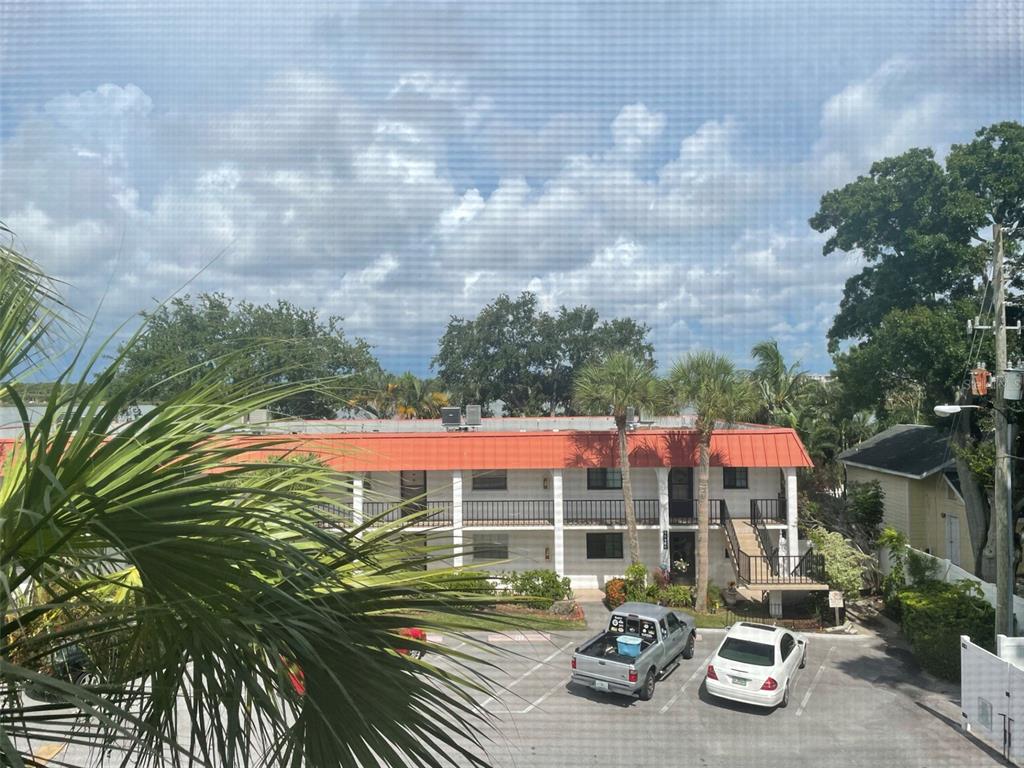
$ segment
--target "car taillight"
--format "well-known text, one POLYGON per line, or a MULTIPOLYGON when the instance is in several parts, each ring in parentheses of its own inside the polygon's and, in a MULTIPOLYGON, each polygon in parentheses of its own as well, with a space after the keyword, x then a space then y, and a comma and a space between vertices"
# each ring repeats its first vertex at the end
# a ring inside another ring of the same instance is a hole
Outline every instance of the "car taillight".
POLYGON ((774 691, 778 688, 778 684, 772 677, 768 677, 765 681, 760 690, 774 691))
POLYGON ((575 656, 573 656, 571 660, 571 667, 574 671, 576 668, 576 664, 577 664, 575 656))
POLYGON ((638 678, 637 669, 630 668, 628 676, 628 680, 631 684, 637 682, 638 678))
POLYGON ((708 665, 707 669, 707 673, 706 675, 708 679, 716 680, 717 682, 718 677, 714 668, 713 665, 708 665))

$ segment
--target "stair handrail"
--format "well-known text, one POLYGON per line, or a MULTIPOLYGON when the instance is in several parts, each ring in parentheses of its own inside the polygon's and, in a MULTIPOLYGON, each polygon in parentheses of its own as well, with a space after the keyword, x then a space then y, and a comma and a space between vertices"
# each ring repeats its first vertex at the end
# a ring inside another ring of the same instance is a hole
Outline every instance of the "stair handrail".
POLYGON ((757 500, 751 499, 750 504, 751 508, 750 523, 757 537, 761 550, 761 554, 768 559, 770 571, 773 576, 777 576, 779 571, 778 562, 778 548, 772 545, 766 526, 763 520, 763 516, 759 514, 757 506, 757 500))
POLYGON ((822 578, 824 571, 824 556, 817 553, 812 549, 810 549, 800 557, 790 574, 804 576, 811 578, 822 578))
POLYGON ((720 511, 722 523, 733 558, 734 568, 739 579, 750 584, 750 556, 740 549, 734 525, 725 500, 720 501, 720 511))

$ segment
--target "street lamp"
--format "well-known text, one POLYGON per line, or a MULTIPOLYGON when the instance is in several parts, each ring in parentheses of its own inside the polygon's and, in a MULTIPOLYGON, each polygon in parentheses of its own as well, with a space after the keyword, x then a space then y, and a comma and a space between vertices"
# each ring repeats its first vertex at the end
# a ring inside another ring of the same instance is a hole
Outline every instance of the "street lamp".
MULTIPOLYGON (((990 407, 996 414, 995 423, 994 502, 992 512, 995 522, 996 572, 996 634, 1015 635, 1013 602, 1015 575, 1013 571, 1014 555, 1014 521, 1012 495, 1012 480, 1009 463, 1012 428, 1005 411, 993 403, 990 407)), ((978 409, 984 406, 974 405, 944 404, 933 407, 937 416, 943 417, 957 414, 966 409, 978 409)), ((1004 404, 1002 381, 997 382, 996 399, 1000 406, 1004 404)), ((1019 399, 1019 387, 1016 394, 1019 399)))
POLYGON ((944 404, 940 405, 936 405, 933 410, 936 415, 941 417, 945 417, 957 414, 966 409, 979 409, 983 406, 975 405, 965 405, 944 404))

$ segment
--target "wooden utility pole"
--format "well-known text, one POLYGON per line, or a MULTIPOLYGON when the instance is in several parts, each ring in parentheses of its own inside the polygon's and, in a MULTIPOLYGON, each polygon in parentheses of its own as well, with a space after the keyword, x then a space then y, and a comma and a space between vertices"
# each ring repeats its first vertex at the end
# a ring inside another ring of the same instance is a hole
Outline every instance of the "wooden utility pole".
POLYGON ((1014 551, 1012 498, 1008 438, 1009 431, 1006 415, 1004 394, 1007 363, 1007 352, 1005 310, 1005 289, 1002 227, 998 223, 993 223, 993 269, 995 360, 994 380, 995 386, 994 399, 995 435, 994 502, 991 514, 995 516, 996 576, 996 634, 1014 635, 1013 595, 1014 591, 1013 555, 1014 551))

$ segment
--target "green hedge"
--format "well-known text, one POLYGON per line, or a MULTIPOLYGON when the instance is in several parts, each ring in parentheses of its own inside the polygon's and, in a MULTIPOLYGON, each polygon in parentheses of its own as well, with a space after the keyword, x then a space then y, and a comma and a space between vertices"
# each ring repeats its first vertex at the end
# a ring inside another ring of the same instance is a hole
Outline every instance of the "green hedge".
POLYGON ((502 579, 508 589, 513 595, 536 598, 528 603, 537 607, 548 608, 556 601, 571 599, 573 595, 570 579, 566 577, 560 578, 554 570, 539 569, 525 571, 521 573, 513 572, 503 574, 502 579))
POLYGON ((974 643, 993 651, 995 647, 994 626, 994 609, 984 598, 979 588, 970 581, 962 581, 951 584, 935 581, 927 581, 920 585, 900 590, 898 594, 903 632, 910 643, 918 663, 929 672, 948 680, 957 681, 960 676, 960 635, 968 635, 974 643))

